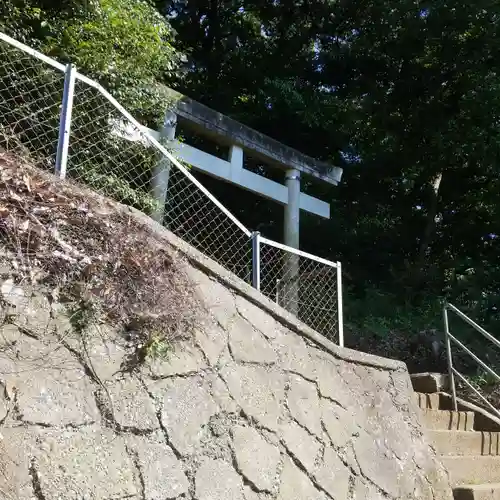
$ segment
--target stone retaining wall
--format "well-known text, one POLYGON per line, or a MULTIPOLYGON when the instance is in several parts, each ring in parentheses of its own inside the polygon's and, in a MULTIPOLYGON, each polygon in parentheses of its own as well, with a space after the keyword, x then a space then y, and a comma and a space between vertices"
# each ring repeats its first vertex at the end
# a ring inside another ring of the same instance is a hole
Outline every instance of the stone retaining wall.
POLYGON ((170 359, 150 362, 131 374, 122 368, 130 346, 108 325, 96 325, 82 338, 76 335, 66 314, 40 292, 11 294, 2 308, 10 315, 0 329, 0 417, 1 423, 0 498, 48 500, 118 499, 149 500, 187 499, 206 500, 305 500, 452 499, 447 477, 422 433, 413 399, 409 376, 403 364, 333 347, 267 301, 257 306, 259 298, 242 284, 231 287, 220 270, 167 236, 200 302, 200 314, 193 337, 178 342, 170 359), (16 313, 22 300, 28 301, 21 314, 16 313))

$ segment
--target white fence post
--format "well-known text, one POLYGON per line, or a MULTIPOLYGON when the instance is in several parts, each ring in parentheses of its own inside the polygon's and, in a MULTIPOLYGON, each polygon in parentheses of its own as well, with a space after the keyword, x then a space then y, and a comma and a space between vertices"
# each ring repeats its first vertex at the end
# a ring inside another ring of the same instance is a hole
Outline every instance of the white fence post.
POLYGON ((252 235, 252 283, 253 287, 260 291, 260 263, 261 265, 260 258, 260 233, 255 231, 252 235))
POLYGON ((338 303, 337 307, 338 313, 338 324, 339 346, 344 347, 343 310, 343 301, 342 278, 342 269, 341 262, 337 262, 337 299, 338 303))
POLYGON ((55 173, 59 178, 64 179, 66 175, 71 125, 74 94, 75 85, 76 69, 72 64, 68 64, 65 70, 64 91, 60 119, 58 143, 55 168, 55 173))

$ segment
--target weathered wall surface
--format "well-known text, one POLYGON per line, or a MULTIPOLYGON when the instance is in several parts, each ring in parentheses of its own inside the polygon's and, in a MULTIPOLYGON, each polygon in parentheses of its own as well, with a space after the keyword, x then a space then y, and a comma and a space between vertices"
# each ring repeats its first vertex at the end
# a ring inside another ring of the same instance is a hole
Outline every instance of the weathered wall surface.
POLYGON ((409 499, 438 500, 451 498, 447 478, 422 434, 412 397, 408 373, 401 364, 333 348, 330 352, 310 336, 297 333, 284 313, 282 322, 252 303, 251 292, 246 298, 186 261, 183 266, 203 307, 194 337, 179 343, 170 359, 147 364, 132 374, 121 369, 129 348, 125 340, 106 325, 98 325, 83 339, 74 334, 67 316, 39 292, 29 298, 28 307, 17 313, 27 291, 10 293, 2 307, 7 316, 0 330, 0 415, 1 423, 0 498, 48 500, 132 499, 143 500, 191 499, 202 500, 348 500, 409 499))

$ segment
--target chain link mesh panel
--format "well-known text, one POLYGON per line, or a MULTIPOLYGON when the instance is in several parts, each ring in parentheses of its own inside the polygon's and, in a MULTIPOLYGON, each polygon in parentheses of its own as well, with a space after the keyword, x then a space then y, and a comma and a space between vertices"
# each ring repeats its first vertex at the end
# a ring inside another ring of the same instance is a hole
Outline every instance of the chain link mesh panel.
POLYGON ((337 279, 337 270, 334 263, 330 265, 291 252, 283 248, 274 246, 267 243, 269 239, 261 242, 260 252, 261 260, 261 292, 296 316, 306 324, 332 341, 339 342, 339 321, 337 279))
POLYGON ((57 148, 60 114, 64 84, 64 74, 42 61, 0 39, 0 146, 6 151, 18 151, 28 155, 40 168, 54 169, 57 148))
POLYGON ((123 117, 120 111, 97 89, 78 79, 75 83, 67 169, 67 176, 90 187, 94 190, 127 205, 132 206, 146 213, 150 213, 159 208, 151 192, 151 181, 156 159, 156 152, 138 128, 123 117))
POLYGON ((174 167, 170 171, 168 186, 168 193, 164 218, 164 225, 175 234, 214 259, 246 282, 251 284, 252 268, 252 250, 251 239, 236 226, 218 207, 193 185, 191 180, 186 177, 180 170, 174 167))
POLYGON ((120 202, 134 207, 161 220, 169 230, 246 281, 251 282, 251 242, 249 236, 217 202, 183 169, 170 160, 150 138, 121 112, 99 89, 77 79, 75 89, 67 175, 78 182, 82 182, 95 190, 120 202))

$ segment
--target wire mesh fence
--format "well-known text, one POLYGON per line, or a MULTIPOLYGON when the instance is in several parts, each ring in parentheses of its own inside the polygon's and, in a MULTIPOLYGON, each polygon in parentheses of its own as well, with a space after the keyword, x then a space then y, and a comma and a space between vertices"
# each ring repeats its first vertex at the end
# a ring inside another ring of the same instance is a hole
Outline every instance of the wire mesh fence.
POLYGON ((331 340, 343 344, 341 293, 339 294, 339 283, 341 270, 340 263, 335 263, 298 251, 264 238, 260 238, 260 289, 262 293, 295 315, 305 323, 331 340))
POLYGON ((140 134, 140 130, 123 117, 119 110, 108 101, 98 88, 92 87, 85 82, 77 78, 75 83, 67 168, 67 176, 78 182, 84 183, 97 191, 118 201, 149 213, 155 208, 155 202, 149 188, 152 171, 155 161, 155 150, 140 134))
MULTIPOLYGON (((119 202, 134 207, 161 222, 172 232, 248 283, 255 279, 255 257, 252 253, 252 233, 206 190, 203 185, 158 142, 107 92, 99 84, 74 71, 70 93, 67 80, 70 69, 0 33, 0 148, 9 151, 21 149, 37 167, 52 170, 119 202), (67 145, 67 162, 61 171, 58 142, 64 131, 69 138, 67 145), (71 111, 70 127, 65 128, 63 116, 69 105, 71 111)), ((317 331, 342 344, 342 327, 340 266, 262 238, 261 253, 261 291, 317 331)))
POLYGON ((171 168, 170 172, 164 218, 164 225, 178 236, 214 259, 246 282, 251 284, 252 259, 250 234, 244 232, 213 203, 204 196, 180 170, 171 168))
POLYGON ((21 151, 30 155, 31 159, 41 168, 53 169, 55 160, 58 139, 60 111, 64 78, 64 74, 55 68, 12 45, 0 40, 0 146, 6 151, 21 151))
POLYGON ((120 202, 134 207, 161 220, 168 229, 246 281, 250 281, 251 269, 251 254, 250 233, 196 181, 180 163, 167 155, 165 150, 143 131, 141 127, 122 112, 98 86, 94 87, 77 76, 75 88, 67 171, 68 176, 91 187, 95 190, 120 202))

